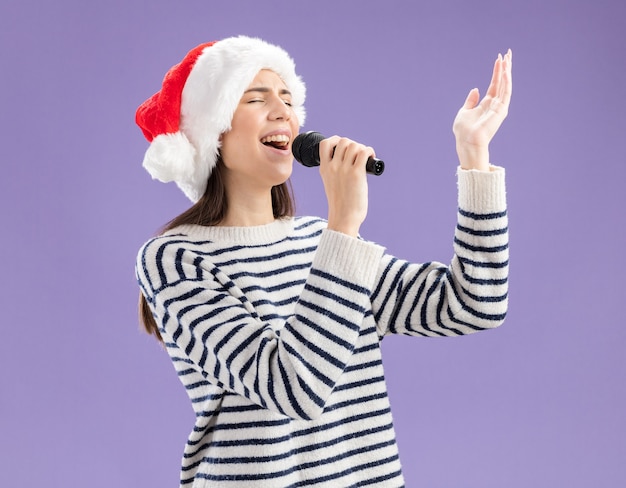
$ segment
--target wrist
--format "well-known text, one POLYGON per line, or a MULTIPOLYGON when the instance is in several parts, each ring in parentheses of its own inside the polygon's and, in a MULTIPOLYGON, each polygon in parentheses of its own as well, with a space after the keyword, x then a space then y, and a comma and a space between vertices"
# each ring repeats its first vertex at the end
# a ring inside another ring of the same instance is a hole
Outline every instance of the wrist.
POLYGON ((358 237, 359 229, 354 227, 338 225, 333 225, 329 223, 327 226, 328 229, 351 237, 358 237))
POLYGON ((489 160, 489 152, 488 147, 477 146, 457 145, 457 153, 460 165, 462 169, 469 170, 489 171, 490 167, 489 160))
POLYGON ((348 221, 344 219, 336 219, 330 216, 329 215, 327 226, 328 229, 337 232, 353 237, 357 237, 359 233, 360 228, 360 224, 356 224, 352 222, 348 221))

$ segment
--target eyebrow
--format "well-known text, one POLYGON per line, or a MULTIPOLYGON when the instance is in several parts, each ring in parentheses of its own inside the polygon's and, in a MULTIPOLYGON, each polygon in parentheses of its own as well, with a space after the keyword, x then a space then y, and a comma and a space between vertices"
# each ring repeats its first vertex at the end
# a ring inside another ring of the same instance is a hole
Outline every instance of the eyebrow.
MULTIPOLYGON (((271 89, 267 87, 254 87, 245 91, 244 94, 251 92, 255 92, 268 93, 272 90, 271 89)), ((291 95, 290 91, 284 88, 278 92, 282 95, 286 94, 287 95, 291 95)))

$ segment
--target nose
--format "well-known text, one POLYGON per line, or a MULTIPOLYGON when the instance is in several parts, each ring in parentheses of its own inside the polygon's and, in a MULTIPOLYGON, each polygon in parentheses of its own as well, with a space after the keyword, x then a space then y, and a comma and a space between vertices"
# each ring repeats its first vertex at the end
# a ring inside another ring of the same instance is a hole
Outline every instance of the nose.
POLYGON ((270 110, 268 115, 271 120, 290 120, 291 114, 291 107, 287 105, 281 97, 275 94, 272 98, 271 103, 270 110))

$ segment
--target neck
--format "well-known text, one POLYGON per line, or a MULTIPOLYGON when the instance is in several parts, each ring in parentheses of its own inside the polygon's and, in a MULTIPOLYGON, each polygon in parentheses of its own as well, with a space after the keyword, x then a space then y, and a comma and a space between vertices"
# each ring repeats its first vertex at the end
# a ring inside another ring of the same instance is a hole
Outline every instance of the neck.
POLYGON ((228 209, 225 217, 220 224, 222 226, 230 226, 239 227, 264 225, 272 222, 275 220, 272 207, 271 191, 263 191, 255 192, 242 190, 240 191, 227 191, 228 205, 228 209))

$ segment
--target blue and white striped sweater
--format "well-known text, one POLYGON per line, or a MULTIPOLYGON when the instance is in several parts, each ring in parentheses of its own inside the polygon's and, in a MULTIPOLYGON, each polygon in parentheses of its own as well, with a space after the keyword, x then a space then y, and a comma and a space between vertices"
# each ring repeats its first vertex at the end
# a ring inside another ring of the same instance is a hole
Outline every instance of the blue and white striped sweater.
POLYGON ((386 254, 380 246, 324 229, 327 223, 317 218, 284 219, 265 226, 243 228, 183 226, 149 241, 138 254, 137 278, 156 318, 168 352, 193 405, 197 420, 187 442, 182 463, 181 486, 293 487, 404 486, 385 385, 380 348, 380 338, 389 333, 425 336, 455 336, 498 326, 505 317, 507 302, 508 243, 503 169, 487 173, 459 171, 459 218, 454 241, 455 254, 449 267, 438 263, 411 264, 386 254))

